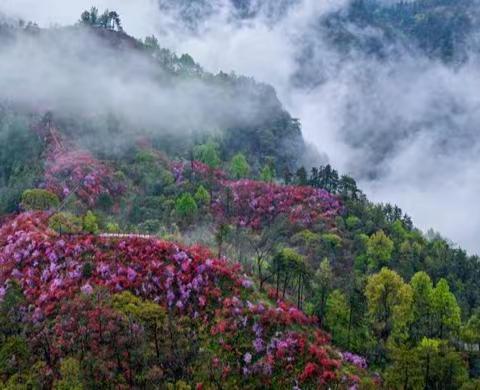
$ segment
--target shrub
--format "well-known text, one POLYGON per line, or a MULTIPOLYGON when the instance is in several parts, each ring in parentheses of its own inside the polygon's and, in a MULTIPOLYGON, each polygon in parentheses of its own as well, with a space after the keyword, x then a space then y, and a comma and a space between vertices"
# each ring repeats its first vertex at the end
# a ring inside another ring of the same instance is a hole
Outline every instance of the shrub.
POLYGON ((77 234, 81 232, 83 226, 82 219, 70 213, 66 212, 59 212, 50 217, 49 222, 49 227, 54 230, 60 233, 73 234, 77 234))
POLYGON ((93 234, 97 234, 99 230, 99 228, 97 222, 97 217, 90 211, 88 211, 84 217, 83 220, 83 231, 87 233, 93 234))
POLYGON ((60 201, 56 194, 46 190, 40 189, 30 189, 23 192, 21 202, 21 207, 26 210, 47 210, 56 208, 60 205, 60 201))

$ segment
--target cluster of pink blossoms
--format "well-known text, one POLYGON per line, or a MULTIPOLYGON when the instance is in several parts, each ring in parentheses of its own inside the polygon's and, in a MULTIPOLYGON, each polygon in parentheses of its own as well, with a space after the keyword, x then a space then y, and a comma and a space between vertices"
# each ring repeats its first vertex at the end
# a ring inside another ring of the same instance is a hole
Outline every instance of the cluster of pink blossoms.
POLYGON ((273 222, 279 215, 286 215, 292 223, 304 226, 309 226, 321 220, 327 221, 333 219, 341 210, 341 204, 338 197, 322 189, 318 189, 308 186, 283 185, 247 179, 241 180, 228 180, 224 172, 218 169, 212 169, 200 162, 195 161, 190 164, 179 162, 172 164, 172 170, 178 184, 182 184, 186 172, 201 179, 209 181, 209 185, 214 187, 213 209, 217 218, 224 220, 228 219, 230 223, 243 227, 259 229, 273 222))
POLYGON ((45 175, 45 187, 54 192, 62 198, 69 196, 73 190, 74 194, 87 204, 91 206, 95 204, 101 194, 107 194, 112 196, 123 193, 125 189, 123 183, 114 180, 114 175, 109 167, 96 159, 89 152, 76 150, 70 151, 62 151, 52 151, 48 157, 45 175))

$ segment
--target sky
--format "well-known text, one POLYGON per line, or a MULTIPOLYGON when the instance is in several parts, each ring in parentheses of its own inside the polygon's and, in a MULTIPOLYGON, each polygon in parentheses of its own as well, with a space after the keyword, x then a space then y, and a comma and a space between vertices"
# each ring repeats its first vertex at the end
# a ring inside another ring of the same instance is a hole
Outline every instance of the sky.
MULTIPOLYGON (((317 147, 324 159, 317 163, 331 162, 337 169, 358 179, 360 186, 373 201, 396 203, 412 217, 416 225, 425 230, 432 228, 472 253, 480 253, 480 204, 477 200, 480 192, 480 109, 480 67, 475 57, 459 69, 451 69, 437 62, 407 53, 395 61, 382 62, 359 55, 344 62, 316 28, 316 20, 326 13, 343 7, 347 0, 298 0, 286 11, 274 8, 289 1, 251 2, 257 12, 255 17, 244 20, 236 19, 227 0, 207 1, 208 11, 197 24, 184 23, 186 10, 178 7, 184 0, 177 0, 177 7, 169 6, 168 0, 151 0, 98 0, 94 3, 100 10, 107 8, 118 10, 126 31, 139 38, 154 34, 159 38, 161 45, 181 53, 188 52, 208 71, 234 71, 274 85, 285 107, 301 121, 306 139, 317 147), (300 72, 323 81, 300 86, 295 80, 300 72), (299 58, 307 46, 312 56, 308 62, 300 63, 299 58), (266 2, 271 8, 261 8, 266 2)), ((0 12, 10 17, 37 21, 42 27, 71 24, 77 21, 81 12, 92 5, 92 0, 0 0, 0 12)))

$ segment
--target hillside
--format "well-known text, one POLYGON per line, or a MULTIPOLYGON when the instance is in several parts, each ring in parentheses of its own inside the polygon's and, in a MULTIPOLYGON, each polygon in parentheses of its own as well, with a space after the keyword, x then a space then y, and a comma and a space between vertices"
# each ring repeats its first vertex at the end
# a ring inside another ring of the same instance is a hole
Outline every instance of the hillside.
POLYGON ((187 54, 179 56, 162 47, 154 36, 140 41, 123 32, 118 14, 86 11, 76 26, 41 29, 33 24, 14 26, 5 23, 0 29, 0 72, 9 72, 9 77, 0 79, 0 335, 0 382, 5 389, 89 389, 93 388, 240 389, 476 389, 480 384, 480 261, 436 233, 419 231, 409 216, 395 205, 370 203, 353 178, 327 165, 310 167, 314 154, 302 138, 300 123, 283 108, 272 87, 243 76, 207 73, 187 54))

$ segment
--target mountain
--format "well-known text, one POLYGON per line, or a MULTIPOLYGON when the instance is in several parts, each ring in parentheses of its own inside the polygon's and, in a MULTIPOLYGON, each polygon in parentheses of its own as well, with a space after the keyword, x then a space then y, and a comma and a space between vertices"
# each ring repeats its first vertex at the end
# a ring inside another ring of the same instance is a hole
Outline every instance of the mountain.
MULTIPOLYGON (((76 26, 41 29, 33 23, 0 27, 0 142, 0 384, 6 389, 63 389, 118 388, 215 389, 219 388, 370 389, 476 389, 479 385, 480 261, 435 232, 421 232, 406 213, 395 205, 370 203, 353 177, 338 172, 331 165, 311 166, 314 153, 303 140, 300 123, 284 109, 272 87, 243 76, 207 73, 187 53, 179 56, 162 47, 155 36, 139 41, 124 32, 118 13, 86 10, 76 26)), ((250 18, 254 3, 235 2, 243 18, 250 18)), ((176 5, 192 6, 197 2, 183 2, 176 5)))

